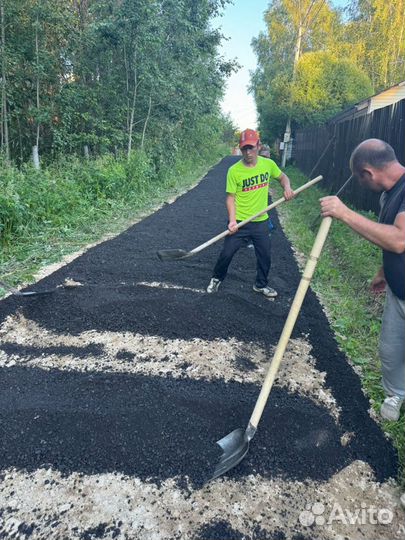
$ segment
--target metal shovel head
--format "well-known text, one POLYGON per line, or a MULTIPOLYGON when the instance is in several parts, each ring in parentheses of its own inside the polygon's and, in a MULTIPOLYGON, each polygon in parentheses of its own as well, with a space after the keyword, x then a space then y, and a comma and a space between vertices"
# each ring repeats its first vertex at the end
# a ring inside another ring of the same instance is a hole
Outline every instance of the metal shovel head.
POLYGON ((0 282, 0 288, 2 288, 7 291, 16 296, 21 296, 25 297, 32 296, 38 296, 47 295, 55 292, 56 288, 54 289, 42 291, 21 291, 1 281, 0 282))
POLYGON ((223 449, 223 453, 214 471, 214 475, 209 479, 212 480, 218 477, 237 465, 246 455, 249 449, 249 440, 244 429, 238 428, 221 439, 216 443, 223 449))
POLYGON ((170 260, 179 260, 185 258, 189 255, 189 252, 182 249, 167 249, 165 250, 160 250, 156 252, 158 256, 161 261, 170 260))
POLYGON ((13 293, 19 295, 17 296, 22 296, 26 297, 31 296, 43 296, 47 295, 52 294, 54 293, 56 289, 52 289, 54 290, 36 291, 26 291, 24 292, 18 291, 18 293, 13 293))

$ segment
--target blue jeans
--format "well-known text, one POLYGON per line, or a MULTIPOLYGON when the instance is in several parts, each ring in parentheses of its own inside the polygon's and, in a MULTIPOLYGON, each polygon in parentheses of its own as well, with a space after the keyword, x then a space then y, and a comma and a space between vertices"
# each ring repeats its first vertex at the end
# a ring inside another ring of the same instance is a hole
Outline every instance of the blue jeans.
POLYGON ((256 286, 262 288, 267 286, 268 282, 268 276, 271 265, 271 245, 268 226, 268 220, 248 223, 234 234, 226 237, 224 243, 223 248, 218 259, 213 272, 213 277, 222 281, 225 279, 230 264, 236 252, 242 247, 246 245, 246 241, 250 240, 254 245, 257 264, 256 267, 256 286))

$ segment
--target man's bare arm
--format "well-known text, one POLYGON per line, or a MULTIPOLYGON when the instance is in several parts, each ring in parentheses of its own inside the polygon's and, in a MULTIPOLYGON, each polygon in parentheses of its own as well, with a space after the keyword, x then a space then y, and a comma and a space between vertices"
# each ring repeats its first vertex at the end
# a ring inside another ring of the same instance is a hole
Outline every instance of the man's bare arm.
POLYGON ((231 233, 236 232, 237 230, 236 213, 235 194, 229 193, 227 193, 226 201, 226 205, 228 213, 228 228, 231 233))
POLYGON ((393 225, 382 224, 373 221, 350 209, 336 196, 331 196, 320 199, 321 205, 321 212, 323 217, 331 216, 340 220, 346 224, 363 237, 385 250, 400 254, 405 252, 405 212, 399 213, 393 225))
POLYGON ((284 192, 284 196, 286 200, 290 200, 294 197, 294 193, 291 187, 291 185, 289 177, 284 173, 282 173, 277 179, 280 183, 280 184, 283 188, 284 192))

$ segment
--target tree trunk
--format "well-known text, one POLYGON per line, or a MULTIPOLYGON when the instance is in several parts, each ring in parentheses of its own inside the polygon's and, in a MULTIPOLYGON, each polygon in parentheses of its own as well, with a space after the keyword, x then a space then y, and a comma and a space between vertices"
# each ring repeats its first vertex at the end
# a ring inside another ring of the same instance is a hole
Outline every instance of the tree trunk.
POLYGON ((20 161, 22 164, 24 160, 23 149, 23 144, 21 127, 19 115, 17 115, 17 123, 19 140, 20 156, 20 161))
MULTIPOLYGON (((36 66, 37 70, 36 87, 36 98, 37 112, 39 115, 40 107, 40 92, 39 69, 39 47, 38 34, 39 18, 37 14, 36 23, 35 39, 36 55, 36 66)), ((41 122, 37 121, 36 138, 36 144, 37 152, 38 154, 39 143, 40 123, 41 122)), ((38 161, 38 169, 39 167, 39 159, 38 161)))
MULTIPOLYGON (((317 0, 313 0, 308 7, 304 16, 300 12, 300 20, 297 31, 297 38, 295 46, 293 69, 293 74, 292 81, 294 82, 298 63, 301 56, 302 44, 302 39, 305 33, 314 22, 323 4, 324 0, 321 0, 318 11, 310 22, 309 17, 312 10, 315 6, 317 0)), ((288 153, 291 142, 291 117, 289 113, 284 136, 284 145, 281 166, 285 168, 288 153)))
POLYGON ((141 150, 143 150, 144 144, 145 133, 146 131, 147 125, 150 115, 151 109, 151 105, 152 101, 151 100, 151 95, 149 98, 149 104, 147 116, 145 120, 144 126, 143 129, 141 144, 141 150))
POLYGON ((134 118, 136 102, 138 83, 137 78, 136 55, 135 51, 134 58, 134 87, 132 101, 132 105, 130 113, 129 125, 128 132, 128 141, 127 158, 129 161, 132 148, 132 138, 134 122, 134 118))
POLYGON ((126 76, 126 84, 127 106, 127 130, 129 133, 130 119, 130 106, 129 85, 129 69, 127 56, 125 43, 124 41, 123 47, 124 61, 126 76))
MULTIPOLYGON (((284 147, 282 156, 281 167, 285 167, 291 138, 291 118, 289 115, 287 122, 285 130, 284 139, 284 147)), ((293 68, 293 83, 295 78, 297 64, 301 55, 301 49, 303 29, 302 23, 300 23, 298 30, 297 39, 295 47, 294 61, 293 68)))
POLYGON ((38 150, 38 146, 36 145, 35 144, 32 148, 32 156, 34 167, 35 169, 39 170, 40 168, 40 163, 38 150))
POLYGON ((2 114, 1 133, 1 140, 2 150, 4 147, 6 163, 10 163, 10 148, 9 144, 8 121, 7 104, 6 81, 6 70, 5 47, 5 31, 4 8, 3 0, 1 0, 0 7, 1 40, 1 59, 2 57, 1 66, 2 86, 1 109, 2 114))

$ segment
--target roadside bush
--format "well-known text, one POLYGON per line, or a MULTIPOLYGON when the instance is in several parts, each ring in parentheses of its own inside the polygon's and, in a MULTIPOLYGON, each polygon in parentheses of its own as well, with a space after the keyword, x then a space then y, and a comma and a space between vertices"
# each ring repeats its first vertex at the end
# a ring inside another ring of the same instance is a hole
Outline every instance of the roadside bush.
POLYGON ((198 174, 198 169, 216 161, 228 151, 225 146, 212 143, 212 148, 205 147, 203 151, 197 147, 179 149, 166 160, 160 155, 157 160, 154 151, 149 155, 141 151, 133 151, 129 161, 125 155, 117 157, 109 154, 93 159, 87 160, 74 157, 62 157, 37 171, 31 164, 25 164, 19 169, 1 164, 0 173, 0 245, 3 249, 0 260, 3 264, 20 243, 25 245, 52 237, 52 244, 75 229, 78 236, 81 228, 89 230, 102 220, 115 219, 116 214, 126 209, 128 213, 157 201, 163 190, 177 189, 195 180, 198 174))
POLYGON ((71 226, 99 210, 110 207, 116 202, 124 201, 129 204, 136 204, 138 198, 146 194, 148 184, 154 181, 153 166, 144 154, 134 154, 130 161, 116 159, 109 155, 89 162, 73 158, 60 160, 41 170, 37 170, 28 165, 19 170, 12 167, 3 168, 0 177, 0 241, 3 246, 20 237, 26 232, 49 227, 56 228, 71 226))

